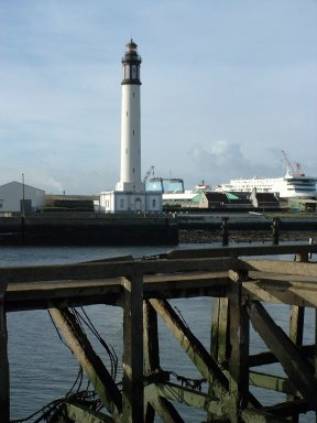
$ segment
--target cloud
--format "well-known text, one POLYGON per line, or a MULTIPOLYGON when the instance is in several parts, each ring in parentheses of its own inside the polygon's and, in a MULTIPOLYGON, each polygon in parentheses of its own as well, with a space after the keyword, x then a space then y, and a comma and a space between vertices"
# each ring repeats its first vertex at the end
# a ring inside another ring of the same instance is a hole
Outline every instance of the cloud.
POLYGON ((277 157, 272 161, 268 163, 264 163, 260 161, 254 161, 246 156, 238 143, 231 143, 225 140, 218 140, 211 143, 208 149, 196 143, 189 151, 189 155, 192 159, 193 165, 200 174, 205 174, 210 175, 213 183, 221 182, 225 182, 232 178, 248 178, 256 176, 259 177, 272 177, 282 175, 283 169, 279 163, 279 159, 277 157))

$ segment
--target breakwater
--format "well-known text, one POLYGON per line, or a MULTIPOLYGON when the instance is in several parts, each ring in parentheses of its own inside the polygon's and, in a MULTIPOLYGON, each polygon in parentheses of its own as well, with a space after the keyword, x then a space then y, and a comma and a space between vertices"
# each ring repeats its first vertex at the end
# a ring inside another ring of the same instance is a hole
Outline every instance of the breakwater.
POLYGON ((0 245, 82 245, 86 246, 91 245, 176 245, 178 242, 178 229, 174 220, 166 217, 122 216, 101 217, 98 215, 90 217, 82 217, 78 214, 70 217, 64 215, 46 216, 12 217, 0 218, 0 245))

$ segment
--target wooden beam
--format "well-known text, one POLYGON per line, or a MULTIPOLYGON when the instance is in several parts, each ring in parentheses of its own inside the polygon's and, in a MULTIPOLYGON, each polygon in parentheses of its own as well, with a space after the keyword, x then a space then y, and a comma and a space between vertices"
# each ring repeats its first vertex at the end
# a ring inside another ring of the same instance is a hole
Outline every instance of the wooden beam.
POLYGON ((107 416, 102 413, 94 411, 83 405, 70 401, 65 403, 65 411, 67 418, 77 423, 114 423, 114 420, 109 416, 107 416))
POLYGON ((126 261, 101 262, 60 265, 18 267, 4 268, 0 268, 0 283, 39 282, 49 281, 82 280, 95 280, 109 278, 124 277, 128 277, 135 274, 173 273, 178 272, 203 271, 217 272, 226 271, 230 269, 235 269, 240 266, 240 260, 228 257, 229 258, 201 258, 166 260, 168 259, 154 259, 126 261))
MULTIPOLYGON (((276 363, 278 360, 274 354, 270 351, 264 351, 266 352, 259 353, 252 355, 249 356, 249 367, 254 367, 269 364, 276 363)), ((314 354, 315 348, 315 344, 311 344, 309 345, 305 345, 299 348, 302 354, 302 355, 308 359, 312 359, 314 354)))
POLYGON ((169 401, 164 398, 155 395, 151 400, 152 407, 154 408, 158 416, 161 418, 164 423, 185 423, 181 416, 176 409, 169 401))
POLYGON ((72 313, 67 309, 59 309, 52 307, 48 310, 58 330, 64 338, 65 342, 80 364, 86 375, 92 384, 100 399, 112 415, 115 420, 119 420, 118 419, 122 409, 122 400, 121 395, 115 383, 99 357, 95 352, 87 337, 82 331, 72 313))
POLYGON ((313 252, 317 252, 317 245, 299 244, 295 244, 291 245, 265 246, 228 247, 224 248, 201 249, 191 250, 176 250, 172 251, 166 255, 167 258, 172 259, 182 258, 205 257, 215 258, 216 257, 238 257, 249 256, 272 255, 294 254, 298 253, 313 252))
POLYGON ((288 274, 293 276, 297 275, 306 276, 317 277, 317 263, 310 263, 295 261, 280 260, 262 259, 248 259, 246 260, 242 260, 246 269, 251 270, 266 272, 284 274, 288 274))
POLYGON ((281 423, 286 421, 284 419, 280 419, 277 417, 267 412, 267 411, 261 410, 246 409, 241 412, 242 421, 245 423, 281 423))
MULTIPOLYGON (((154 310, 149 301, 145 300, 143 303, 143 338, 144 360, 144 376, 147 377, 159 370, 160 366, 159 353, 159 348, 158 325, 156 312, 154 310)), ((144 423, 153 423, 155 416, 155 411, 153 407, 149 401, 145 401, 145 412, 144 423)))
POLYGON ((258 281, 248 281, 242 284, 244 293, 249 299, 250 302, 255 300, 275 304, 284 304, 312 307, 317 307, 317 294, 316 285, 311 285, 308 281, 304 286, 302 282, 283 282, 268 280, 262 280, 258 281))
POLYGON ((242 285, 243 277, 237 273, 230 270, 229 275, 232 281, 228 295, 229 301, 229 320, 230 342, 229 365, 229 382, 230 404, 230 423, 239 423, 240 419, 240 410, 246 408, 249 401, 249 368, 248 364, 249 350, 249 319, 246 309, 246 305, 242 297, 242 285))
POLYGON ((2 423, 10 423, 10 385, 9 372, 8 349, 8 344, 7 323, 5 305, 5 291, 6 287, 3 282, 0 286, 0 414, 2 423))
POLYGON ((213 315, 211 337, 211 353, 214 359, 222 365, 226 362, 228 358, 229 342, 229 311, 228 298, 215 298, 213 301, 213 315))
POLYGON ((291 382, 302 395, 305 400, 309 403, 313 410, 316 408, 316 404, 315 393, 317 389, 317 382, 314 377, 311 365, 304 359, 300 351, 286 335, 282 329, 278 326, 276 324, 261 304, 256 302, 248 307, 250 319, 255 329, 275 355, 283 367, 291 382))
POLYGON ((170 401, 175 402, 186 405, 186 406, 204 410, 211 414, 213 417, 222 418, 225 416, 226 412, 225 408, 221 401, 218 400, 218 398, 207 395, 207 394, 172 383, 167 382, 165 383, 152 384, 149 388, 158 395, 158 396, 170 401))
POLYGON ((143 421, 144 415, 143 375, 143 280, 141 275, 137 274, 130 278, 126 278, 123 284, 124 291, 123 294, 123 383, 122 393, 123 399, 123 413, 122 418, 125 423, 138 423, 143 421))
POLYGON ((213 381, 218 387, 221 392, 226 392, 228 389, 228 381, 213 358, 208 353, 201 343, 192 333, 169 304, 168 302, 163 300, 151 299, 150 302, 153 307, 160 316, 166 325, 175 337, 181 346, 195 365, 203 377, 209 382, 213 381))
POLYGON ((249 384, 255 387, 263 388, 264 389, 271 390, 288 394, 295 394, 296 390, 291 384, 287 378, 279 376, 253 371, 249 371, 249 384))

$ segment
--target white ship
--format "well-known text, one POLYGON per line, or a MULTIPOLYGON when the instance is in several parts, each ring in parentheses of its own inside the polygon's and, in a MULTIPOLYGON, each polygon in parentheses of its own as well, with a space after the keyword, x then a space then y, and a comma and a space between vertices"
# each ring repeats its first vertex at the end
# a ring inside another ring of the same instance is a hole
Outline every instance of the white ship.
POLYGON ((317 178, 315 177, 306 176, 298 163, 293 164, 288 160, 284 150, 283 153, 286 164, 286 173, 284 177, 274 178, 259 178, 255 177, 251 179, 234 179, 227 183, 219 185, 214 189, 219 192, 250 192, 254 191, 261 193, 273 193, 277 195, 281 198, 317 198, 316 186, 317 178))

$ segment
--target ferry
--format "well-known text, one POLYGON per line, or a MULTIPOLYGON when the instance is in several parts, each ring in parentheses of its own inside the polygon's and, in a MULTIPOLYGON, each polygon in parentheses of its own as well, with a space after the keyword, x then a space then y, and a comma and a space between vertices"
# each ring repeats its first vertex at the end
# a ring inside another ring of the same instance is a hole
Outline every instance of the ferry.
POLYGON ((307 176, 303 173, 292 173, 287 171, 284 177, 274 178, 257 178, 255 177, 251 179, 234 179, 227 183, 221 184, 216 187, 214 191, 223 192, 250 192, 255 191, 261 193, 273 193, 282 198, 317 198, 316 186, 317 178, 307 176))

